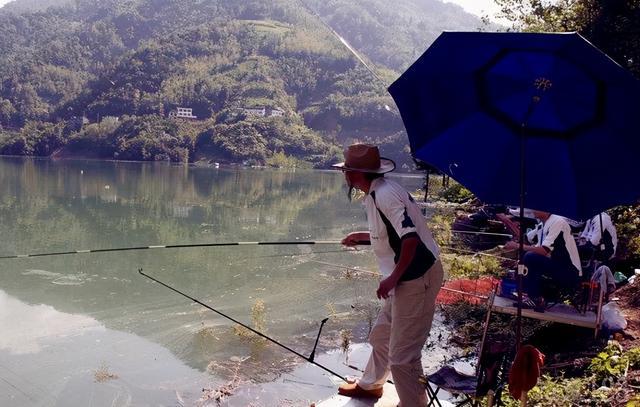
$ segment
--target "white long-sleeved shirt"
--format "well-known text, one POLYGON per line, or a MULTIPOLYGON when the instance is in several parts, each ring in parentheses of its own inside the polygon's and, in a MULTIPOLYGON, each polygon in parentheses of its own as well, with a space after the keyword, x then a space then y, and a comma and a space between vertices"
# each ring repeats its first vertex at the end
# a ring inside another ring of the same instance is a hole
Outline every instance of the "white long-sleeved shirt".
MULTIPOLYGON (((598 214, 586 222, 584 229, 580 235, 580 237, 585 239, 590 242, 594 246, 599 246, 602 241, 602 232, 600 224, 600 216, 598 214)), ((616 229, 612 222, 611 217, 606 212, 602 212, 602 226, 604 230, 609 232, 611 236, 613 245, 613 253, 611 257, 615 256, 617 245, 617 234, 616 229)))

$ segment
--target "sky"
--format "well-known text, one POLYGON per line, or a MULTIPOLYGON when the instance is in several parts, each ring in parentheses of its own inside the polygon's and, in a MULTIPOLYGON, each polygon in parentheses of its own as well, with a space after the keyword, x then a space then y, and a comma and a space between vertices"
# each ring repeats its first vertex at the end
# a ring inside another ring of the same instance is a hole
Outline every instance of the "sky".
POLYGON ((491 16, 500 10, 493 0, 444 0, 444 2, 454 3, 462 6, 465 10, 469 12, 480 16, 487 15, 487 14, 491 16))
MULTIPOLYGON (((445 2, 449 2, 457 4, 461 6, 469 12, 479 15, 492 14, 499 10, 498 9, 493 0, 444 0, 445 2)), ((0 0, 0 7, 7 3, 12 0, 0 0)))

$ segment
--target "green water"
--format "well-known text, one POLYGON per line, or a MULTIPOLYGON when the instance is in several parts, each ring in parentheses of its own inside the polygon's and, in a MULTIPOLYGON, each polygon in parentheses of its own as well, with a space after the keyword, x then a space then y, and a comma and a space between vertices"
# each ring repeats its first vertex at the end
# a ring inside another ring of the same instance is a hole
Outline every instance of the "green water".
MULTIPOLYGON (((376 270, 370 251, 346 252, 339 246, 288 245, 151 250, 24 259, 0 260, 0 406, 43 405, 170 405, 195 403, 202 395, 202 388, 229 381, 235 361, 249 357, 242 372, 253 384, 268 383, 290 368, 295 357, 270 345, 257 344, 234 331, 233 323, 138 275, 139 269, 247 324, 253 324, 252 314, 271 336, 307 355, 312 349, 320 319, 332 315, 321 338, 319 350, 330 350, 340 346, 339 330, 364 324, 362 316, 353 315, 354 306, 372 303, 376 280, 345 275, 345 270, 325 263, 376 270), (251 311, 262 302, 265 312, 251 311)), ((58 161, 0 158, 0 255, 136 246, 245 241, 339 240, 349 231, 365 228, 366 221, 360 204, 347 202, 341 173, 326 171, 285 172, 261 169, 215 169, 140 163, 83 161, 58 161)), ((410 189, 420 186, 419 178, 401 180, 410 189)))

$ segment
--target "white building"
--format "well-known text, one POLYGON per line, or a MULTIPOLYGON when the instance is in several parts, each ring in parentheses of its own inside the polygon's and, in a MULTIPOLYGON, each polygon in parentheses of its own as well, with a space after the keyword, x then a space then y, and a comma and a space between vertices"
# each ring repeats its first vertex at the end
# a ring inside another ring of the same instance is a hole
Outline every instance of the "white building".
POLYGON ((272 108, 269 113, 269 116, 274 117, 280 117, 284 115, 284 111, 278 108, 272 108))
POLYGON ((198 117, 192 114, 192 108, 189 108, 177 107, 177 110, 169 112, 169 117, 176 118, 195 119, 198 117))
POLYGON ((246 107, 242 110, 247 116, 270 117, 279 117, 284 116, 285 112, 281 109, 276 107, 272 108, 270 107, 246 107))
POLYGON ((244 113, 248 116, 257 116, 262 117, 266 116, 266 108, 264 107, 253 107, 249 108, 245 108, 243 109, 244 113))

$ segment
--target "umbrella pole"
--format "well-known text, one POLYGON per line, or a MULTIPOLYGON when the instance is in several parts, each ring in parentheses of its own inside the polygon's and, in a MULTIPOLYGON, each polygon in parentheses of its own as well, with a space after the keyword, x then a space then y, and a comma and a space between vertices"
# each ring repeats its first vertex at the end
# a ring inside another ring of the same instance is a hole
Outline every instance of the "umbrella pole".
POLYGON ((426 202, 427 202, 429 189, 430 177, 430 170, 428 167, 426 171, 425 182, 425 192, 423 201, 426 202))
POLYGON ((526 138, 524 130, 525 124, 523 124, 521 134, 520 157, 520 213, 519 244, 517 274, 516 280, 518 297, 517 306, 516 333, 516 352, 520 347, 522 338, 521 336, 522 314, 523 279, 524 269, 523 259, 524 257, 524 235, 525 223, 524 218, 525 196, 526 187, 525 184, 525 171, 526 167, 525 162, 525 146, 526 138))
POLYGON ((520 134, 520 211, 519 252, 519 261, 517 269, 517 277, 516 277, 518 296, 516 327, 516 350, 520 349, 522 338, 521 332, 522 318, 523 277, 525 273, 525 267, 523 263, 524 253, 524 246, 525 226, 524 215, 526 188, 526 130, 528 121, 532 114, 536 106, 540 101, 541 95, 546 89, 538 87, 538 91, 541 93, 532 97, 526 113, 522 122, 520 134))

